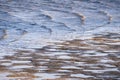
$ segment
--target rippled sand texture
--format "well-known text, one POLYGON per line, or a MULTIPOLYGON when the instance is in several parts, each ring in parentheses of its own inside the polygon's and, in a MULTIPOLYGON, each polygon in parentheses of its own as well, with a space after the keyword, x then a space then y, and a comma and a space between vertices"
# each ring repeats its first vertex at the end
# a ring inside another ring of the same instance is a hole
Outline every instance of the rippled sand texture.
POLYGON ((0 80, 120 80, 120 13, 120 0, 0 0, 0 80))

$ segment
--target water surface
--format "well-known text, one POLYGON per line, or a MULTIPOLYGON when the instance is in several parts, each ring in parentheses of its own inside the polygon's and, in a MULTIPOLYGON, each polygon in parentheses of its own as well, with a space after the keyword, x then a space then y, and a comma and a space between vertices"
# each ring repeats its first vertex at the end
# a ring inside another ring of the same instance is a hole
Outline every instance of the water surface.
POLYGON ((0 79, 3 80, 119 80, 120 78, 120 14, 119 16, 120 10, 120 0, 99 0, 101 1, 95 0, 0 0, 0 79))

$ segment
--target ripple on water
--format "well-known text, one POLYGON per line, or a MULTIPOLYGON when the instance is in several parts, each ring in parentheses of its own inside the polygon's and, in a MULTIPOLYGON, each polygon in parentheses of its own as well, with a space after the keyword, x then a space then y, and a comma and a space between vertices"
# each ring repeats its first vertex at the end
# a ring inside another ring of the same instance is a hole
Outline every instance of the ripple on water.
POLYGON ((3 80, 61 80, 120 80, 120 45, 120 21, 119 16, 120 11, 119 6, 120 0, 102 0, 98 1, 94 0, 40 0, 27 0, 23 1, 17 0, 0 0, 0 79, 3 80))

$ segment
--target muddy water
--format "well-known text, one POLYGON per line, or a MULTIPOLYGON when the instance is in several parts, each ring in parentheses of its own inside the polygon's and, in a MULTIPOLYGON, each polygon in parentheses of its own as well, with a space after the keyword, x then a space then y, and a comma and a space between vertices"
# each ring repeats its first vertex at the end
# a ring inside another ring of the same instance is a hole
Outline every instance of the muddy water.
POLYGON ((120 0, 103 0, 97 1, 99 0, 0 0, 0 80, 119 80, 120 78, 120 14, 119 16, 120 10, 120 0))

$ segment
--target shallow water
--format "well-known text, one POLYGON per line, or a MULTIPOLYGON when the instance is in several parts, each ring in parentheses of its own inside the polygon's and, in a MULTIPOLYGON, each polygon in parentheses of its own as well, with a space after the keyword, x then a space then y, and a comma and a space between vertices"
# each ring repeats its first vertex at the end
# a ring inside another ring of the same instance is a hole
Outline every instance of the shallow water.
POLYGON ((0 80, 119 80, 120 78, 120 17, 119 12, 120 14, 120 9, 119 0, 99 0, 101 1, 95 0, 31 0, 0 0, 0 58, 0 80))

